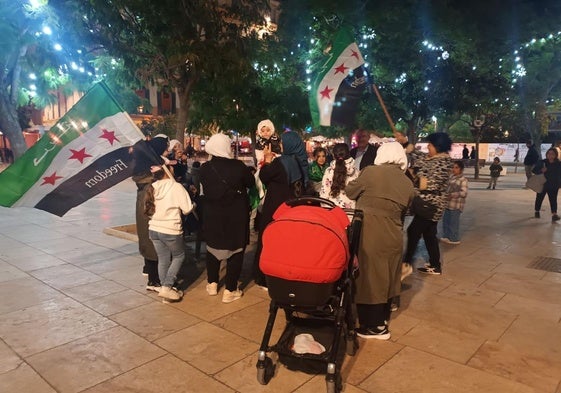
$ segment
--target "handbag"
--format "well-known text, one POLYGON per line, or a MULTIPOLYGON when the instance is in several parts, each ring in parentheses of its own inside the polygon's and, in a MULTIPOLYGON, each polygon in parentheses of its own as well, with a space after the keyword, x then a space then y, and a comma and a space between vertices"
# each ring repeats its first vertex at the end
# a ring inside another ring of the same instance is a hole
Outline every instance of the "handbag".
POLYGON ((431 203, 421 198, 420 196, 416 195, 413 199, 411 205, 411 211, 414 215, 418 216, 423 219, 432 220, 437 211, 437 207, 431 203))
POLYGON ((526 183, 526 187, 536 192, 537 193, 539 193, 543 192, 544 185, 546 181, 545 175, 543 173, 541 174, 534 174, 528 179, 526 183))

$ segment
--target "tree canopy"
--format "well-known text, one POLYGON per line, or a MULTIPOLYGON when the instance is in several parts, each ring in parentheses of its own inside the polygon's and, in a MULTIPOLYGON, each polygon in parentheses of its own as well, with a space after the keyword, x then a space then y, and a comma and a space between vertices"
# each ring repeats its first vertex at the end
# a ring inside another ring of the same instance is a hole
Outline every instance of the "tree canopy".
MULTIPOLYGON (((185 130, 224 129, 251 133, 259 120, 270 117, 279 128, 307 129, 311 126, 307 100, 311 79, 324 58, 334 32, 343 24, 351 26, 371 74, 393 119, 413 137, 426 130, 436 116, 439 130, 469 129, 500 137, 503 129, 519 136, 526 132, 538 140, 547 129, 549 108, 559 102, 561 72, 561 35, 558 29, 561 17, 561 4, 558 0, 466 1, 458 0, 350 1, 320 0, 285 0, 273 3, 279 9, 271 10, 269 1, 220 0, 163 1, 133 0, 65 0, 35 1, 43 7, 32 7, 19 1, 0 5, 0 41, 3 66, 0 82, 0 127, 9 137, 18 155, 25 149, 17 118, 17 108, 31 101, 40 107, 51 91, 63 86, 85 87, 94 77, 111 79, 119 86, 131 88, 152 84, 178 93, 179 105, 176 121, 176 133, 179 140, 185 130), (265 18, 273 12, 279 15, 276 28, 265 18), (483 127, 474 127, 474 121, 484 119, 483 127)), ((357 119, 357 127, 389 132, 390 128, 375 96, 366 94, 357 119)), ((348 130, 332 128, 312 131, 332 136, 346 134, 348 130)), ((138 104, 134 95, 117 92, 132 107, 138 104)))

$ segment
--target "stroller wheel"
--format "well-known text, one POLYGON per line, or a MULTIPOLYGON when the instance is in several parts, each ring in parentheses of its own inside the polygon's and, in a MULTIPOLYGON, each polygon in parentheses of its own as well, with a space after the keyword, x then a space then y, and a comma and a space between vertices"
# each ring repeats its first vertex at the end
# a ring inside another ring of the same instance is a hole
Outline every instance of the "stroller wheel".
POLYGON ((258 382, 262 385, 267 385, 270 380, 273 376, 275 371, 275 366, 273 363, 271 358, 267 357, 262 361, 258 361, 257 366, 257 378, 258 382))
POLYGON ((327 375, 326 378, 326 387, 327 393, 338 393, 342 392, 342 379, 341 374, 337 373, 334 375, 327 375))

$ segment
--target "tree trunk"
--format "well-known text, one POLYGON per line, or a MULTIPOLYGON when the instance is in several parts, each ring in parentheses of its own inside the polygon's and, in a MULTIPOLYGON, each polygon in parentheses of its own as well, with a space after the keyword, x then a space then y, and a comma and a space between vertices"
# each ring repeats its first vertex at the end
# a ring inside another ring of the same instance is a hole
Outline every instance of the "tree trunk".
POLYGON ((0 96, 0 129, 10 142, 11 148, 14 155, 14 159, 18 158, 25 153, 27 149, 20 125, 19 126, 18 118, 15 106, 10 104, 5 96, 0 96))
POLYGON ((7 80, 4 72, 0 73, 2 77, 0 85, 0 90, 3 94, 0 94, 0 129, 8 139, 10 143, 14 158, 15 160, 25 153, 27 148, 18 119, 17 108, 17 97, 19 90, 21 69, 21 61, 27 52, 28 46, 24 45, 16 52, 12 53, 7 63, 7 69, 12 71, 7 80))
POLYGON ((190 96, 194 82, 195 78, 189 78, 183 86, 178 87, 179 102, 179 106, 177 114, 176 131, 176 139, 181 142, 183 148, 184 142, 185 128, 186 128, 189 115, 190 100, 190 96))
POLYGON ((479 179, 479 148, 481 137, 481 127, 478 127, 476 135, 476 146, 475 151, 476 149, 474 168, 474 179, 479 179))

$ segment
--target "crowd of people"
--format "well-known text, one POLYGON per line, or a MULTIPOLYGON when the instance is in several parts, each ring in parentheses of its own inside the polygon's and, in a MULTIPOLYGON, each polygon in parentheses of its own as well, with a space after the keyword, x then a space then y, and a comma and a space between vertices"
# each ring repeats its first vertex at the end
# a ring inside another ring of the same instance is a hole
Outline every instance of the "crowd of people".
POLYGON ((279 206, 289 199, 307 195, 320 196, 343 208, 362 210, 364 217, 357 255, 359 274, 356 281, 356 299, 358 318, 357 334, 365 338, 388 339, 390 335, 389 325, 393 303, 399 298, 401 282, 412 270, 412 259, 419 240, 423 238, 429 254, 429 262, 417 271, 437 276, 443 273, 436 224, 444 216, 443 235, 440 240, 452 244, 459 244, 459 219, 467 194, 467 181, 463 175, 463 161, 453 162, 448 154, 452 140, 444 133, 433 133, 428 138, 428 153, 423 153, 410 144, 404 134, 395 132, 395 142, 371 145, 369 132, 360 129, 355 135, 357 144, 352 150, 347 143, 337 143, 330 149, 319 147, 313 151, 313 161, 309 162, 304 142, 296 132, 289 131, 277 134, 271 120, 264 120, 258 124, 256 149, 257 167, 253 168, 234 158, 229 137, 221 133, 213 135, 206 143, 207 160, 202 165, 196 161, 189 169, 186 155, 180 142, 161 135, 134 145, 135 173, 133 178, 138 188, 136 210, 139 250, 145 261, 143 272, 148 276, 147 290, 156 291, 165 302, 181 301, 183 294, 176 284, 177 275, 185 258, 184 232, 191 232, 186 217, 194 214, 198 225, 197 231, 206 243, 206 293, 215 297, 220 291, 220 267, 223 262, 226 268, 222 298, 224 304, 241 299, 243 291, 239 284, 245 252, 250 240, 250 218, 254 207, 259 218, 255 228, 258 232, 252 271, 255 286, 267 291, 267 280, 259 266, 264 231, 279 206), (407 213, 413 216, 404 245, 404 224, 407 213), (250 195, 257 195, 258 203, 250 202, 250 195), (424 208, 417 208, 416 198, 424 208))

